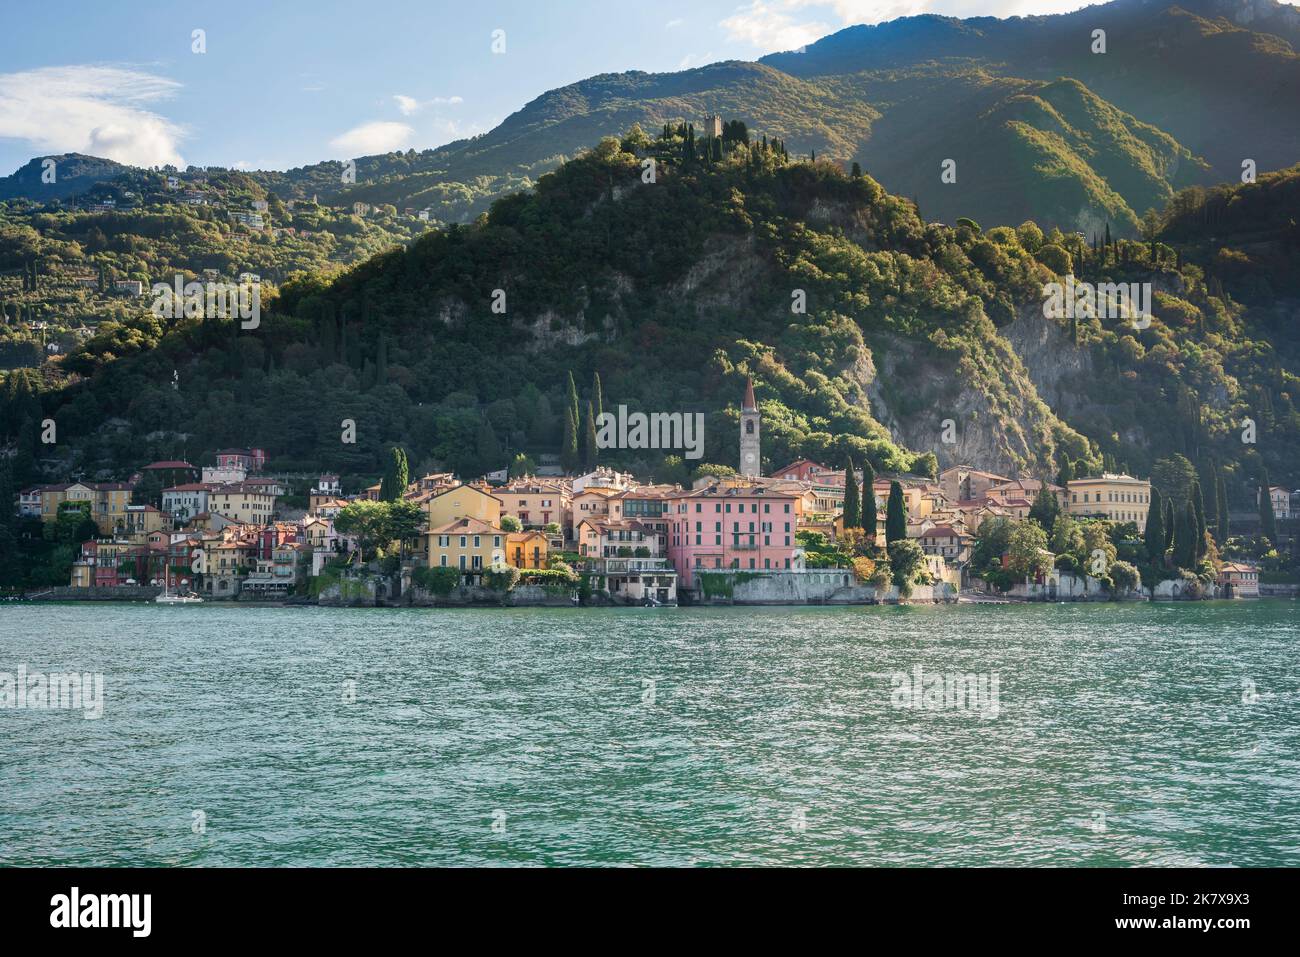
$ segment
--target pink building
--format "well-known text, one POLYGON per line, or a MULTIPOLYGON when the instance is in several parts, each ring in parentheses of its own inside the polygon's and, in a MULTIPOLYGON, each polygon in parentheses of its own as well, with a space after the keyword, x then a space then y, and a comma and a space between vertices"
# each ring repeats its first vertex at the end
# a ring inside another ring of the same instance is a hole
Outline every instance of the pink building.
POLYGON ((741 570, 772 571, 802 568, 802 553, 795 536, 802 508, 802 497, 791 493, 775 491, 760 484, 739 480, 723 480, 696 490, 684 490, 668 498, 668 554, 677 571, 680 588, 692 588, 694 571, 731 568, 741 570))

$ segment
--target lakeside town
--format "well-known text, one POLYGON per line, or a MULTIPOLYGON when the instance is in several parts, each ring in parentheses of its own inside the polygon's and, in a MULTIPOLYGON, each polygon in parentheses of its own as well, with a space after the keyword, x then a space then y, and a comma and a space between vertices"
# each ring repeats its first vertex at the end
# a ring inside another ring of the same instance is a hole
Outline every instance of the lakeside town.
POLYGON ((14 515, 77 544, 67 584, 27 591, 28 600, 249 601, 336 604, 868 604, 882 602, 1240 598, 1294 594, 1295 524, 1300 492, 1275 485, 1261 491, 1257 523, 1230 539, 1227 526, 1243 524, 1213 493, 1210 509, 1193 472, 1185 503, 1162 498, 1150 480, 1108 471, 1054 482, 953 465, 934 476, 876 475, 869 466, 836 468, 804 458, 760 475, 762 419, 750 380, 740 407, 738 472, 716 468, 687 484, 644 484, 634 475, 603 466, 572 476, 553 463, 466 479, 445 471, 410 477, 404 451, 397 447, 382 482, 348 491, 334 473, 312 480, 304 508, 292 506, 295 479, 267 474, 264 449, 220 449, 209 466, 174 460, 150 462, 124 481, 39 484, 18 492, 14 515))

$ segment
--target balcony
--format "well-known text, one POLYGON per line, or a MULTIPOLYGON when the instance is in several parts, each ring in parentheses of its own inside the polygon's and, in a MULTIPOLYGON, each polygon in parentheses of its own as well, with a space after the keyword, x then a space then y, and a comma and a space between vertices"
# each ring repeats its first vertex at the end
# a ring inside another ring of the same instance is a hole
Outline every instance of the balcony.
POLYGON ((662 573, 674 571, 673 566, 667 558, 604 558, 603 573, 608 574, 622 574, 646 572, 662 573))

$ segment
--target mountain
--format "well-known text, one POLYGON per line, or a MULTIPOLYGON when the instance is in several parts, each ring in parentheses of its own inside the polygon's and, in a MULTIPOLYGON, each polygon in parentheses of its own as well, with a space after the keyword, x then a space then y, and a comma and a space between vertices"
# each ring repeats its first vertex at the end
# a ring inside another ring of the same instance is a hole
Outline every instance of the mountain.
MULTIPOLYGON (((542 94, 484 135, 430 150, 360 158, 356 184, 343 183, 340 163, 321 163, 281 173, 250 174, 282 198, 310 198, 341 205, 355 201, 430 209, 436 220, 465 222, 484 211, 496 197, 531 185, 544 173, 606 135, 622 135, 635 123, 654 134, 666 124, 718 114, 742 120, 753 133, 782 139, 794 153, 860 164, 890 191, 916 199, 928 219, 973 218, 986 226, 1027 220, 1091 235, 1105 227, 1131 237, 1145 209, 1160 208, 1184 186, 1240 180, 1243 159, 1253 159, 1260 171, 1285 168, 1300 158, 1300 56, 1300 11, 1272 0, 1116 0, 1069 14, 1035 17, 957 19, 927 15, 844 29, 797 52, 773 54, 755 63, 725 62, 670 74, 635 72, 600 75, 542 94), (956 162, 956 182, 941 182, 941 163, 956 162), (1094 53, 1094 30, 1105 30, 1105 53, 1094 53)), ((0 195, 38 196, 28 178, 0 180, 0 195)))
MULTIPOLYGON (((152 458, 199 457, 231 443, 264 446, 276 470, 377 475, 389 444, 403 444, 417 468, 448 466, 470 475, 503 466, 516 452, 543 455, 562 448, 571 373, 586 404, 598 373, 605 407, 706 413, 704 462, 735 466, 738 405, 747 376, 757 383, 767 469, 804 455, 834 464, 869 459, 880 471, 926 473, 960 461, 1028 475, 1054 475, 1059 468, 1126 468, 1147 475, 1156 459, 1179 454, 1224 468, 1234 503, 1246 503, 1263 466, 1280 476, 1300 471, 1300 363, 1293 347, 1274 348, 1268 340, 1300 315, 1295 299, 1250 306, 1198 251, 1213 234, 1174 217, 1166 228, 1186 231, 1184 245, 1119 241, 1096 250, 1057 230, 925 223, 910 202, 829 163, 788 160, 779 142, 745 144, 733 131, 721 158, 703 159, 682 128, 657 139, 607 140, 540 180, 536 190, 500 199, 479 223, 434 231, 329 280, 306 276, 285 281, 254 332, 221 320, 143 318, 108 324, 42 376, 24 369, 6 376, 0 412, 20 480, 30 481, 42 456, 50 474, 121 474, 152 458), (1067 320, 1044 317, 1044 286, 1070 272, 1090 282, 1151 282, 1155 317, 1146 329, 1123 317, 1067 320), (36 441, 43 417, 57 421, 60 441, 52 450, 36 441), (1242 444, 1239 423, 1249 415, 1261 424, 1258 445, 1242 444), (642 180, 643 159, 657 157, 656 182, 642 180), (356 442, 341 441, 346 420, 356 424, 356 442)), ((666 480, 686 480, 695 465, 656 451, 603 452, 602 461, 666 480)), ((1297 169, 1233 193, 1290 205, 1286 221, 1296 214, 1297 169)), ((1194 190, 1170 207, 1195 216, 1194 190)))
POLYGON ((26 198, 39 200, 52 199, 60 200, 80 194, 100 184, 110 182, 130 171, 131 167, 109 160, 77 153, 67 153, 34 158, 9 176, 0 177, 0 201, 17 198, 26 198), (51 159, 54 163, 51 182, 48 163, 51 159))

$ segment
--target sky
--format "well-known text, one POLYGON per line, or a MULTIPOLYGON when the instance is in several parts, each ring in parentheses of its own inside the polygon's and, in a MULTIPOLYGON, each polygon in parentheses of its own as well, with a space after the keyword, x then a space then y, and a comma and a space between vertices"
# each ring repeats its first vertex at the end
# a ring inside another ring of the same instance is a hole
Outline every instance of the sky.
POLYGON ((146 167, 164 164, 279 169, 406 148, 427 149, 486 131, 545 91, 603 72, 680 70, 720 60, 747 59, 799 47, 846 26, 927 12, 955 16, 1008 16, 1063 12, 1087 5, 1085 0, 661 0, 650 3, 580 0, 449 2, 442 0, 285 0, 198 2, 167 0, 27 2, 0 0, 0 173, 8 174, 36 155, 76 151, 146 167))

